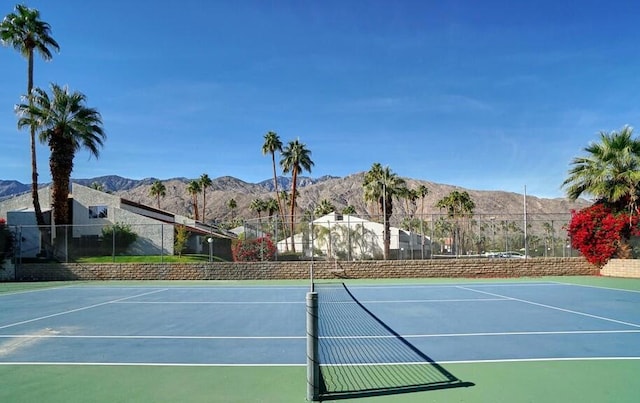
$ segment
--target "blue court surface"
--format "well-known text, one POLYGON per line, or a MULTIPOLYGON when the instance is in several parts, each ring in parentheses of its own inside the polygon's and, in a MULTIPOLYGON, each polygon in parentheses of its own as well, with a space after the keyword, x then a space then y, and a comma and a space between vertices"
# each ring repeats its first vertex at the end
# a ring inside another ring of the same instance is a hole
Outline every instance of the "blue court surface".
MULTIPOLYGON (((0 364, 21 364, 174 365, 210 366, 223 365, 306 365, 306 286, 266 285, 154 285, 150 282, 139 285, 89 283, 30 291, 0 294, 0 364)), ((432 284, 348 285, 354 296, 377 317, 425 354, 440 363, 501 361, 599 359, 640 359, 640 292, 546 281, 525 282, 468 282, 432 284)))

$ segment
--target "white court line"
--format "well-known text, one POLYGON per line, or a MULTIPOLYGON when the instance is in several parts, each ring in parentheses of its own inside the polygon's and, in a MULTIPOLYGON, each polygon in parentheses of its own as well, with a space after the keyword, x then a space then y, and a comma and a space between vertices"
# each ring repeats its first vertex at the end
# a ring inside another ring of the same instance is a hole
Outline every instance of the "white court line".
POLYGON ((65 339, 114 339, 155 340, 170 340, 174 339, 179 340, 224 340, 228 339, 233 340, 237 339, 240 340, 273 340, 282 339, 286 340, 295 339, 306 339, 306 336, 178 336, 142 335, 61 335, 59 334, 43 335, 34 334, 30 335, 15 335, 8 334, 4 335, 0 335, 0 339, 5 338, 31 338, 36 339, 40 338, 65 339))
POLYGON ((107 362, 0 362, 0 366, 25 365, 29 365, 36 366, 41 365, 64 366, 105 366, 109 367, 114 366, 131 366, 154 367, 303 367, 307 364, 294 363, 288 364, 271 364, 267 363, 243 364, 226 363, 228 364, 218 363, 207 363, 203 364, 195 363, 147 363, 115 362, 111 363, 107 362))
POLYGON ((307 303, 304 301, 239 301, 119 301, 113 303, 120 304, 188 304, 208 304, 231 305, 238 304, 245 305, 245 304, 249 305, 256 304, 260 305, 267 304, 292 304, 303 305, 307 303))
POLYGON ((605 290, 618 291, 634 293, 640 293, 640 291, 638 290, 633 290, 618 288, 601 286, 593 285, 589 285, 573 283, 557 282, 559 285, 572 286, 590 288, 603 289, 605 290))
POLYGON ((63 315, 93 308, 129 299, 156 293, 166 291, 166 289, 156 289, 156 290, 144 293, 117 299, 87 306, 52 314, 39 317, 10 324, 2 326, 0 326, 0 329, 3 329, 24 324, 33 322, 49 318, 63 315))
MULTIPOLYGON (((190 304, 235 305, 237 304, 242 305, 246 304, 249 305, 256 304, 260 305, 267 304, 291 304, 302 305, 307 303, 304 301, 120 301, 113 303, 122 304, 190 304)), ((362 300, 361 303, 378 304, 413 303, 436 302, 474 302, 497 301, 503 301, 507 299, 503 298, 465 298, 463 299, 431 299, 409 300, 362 300)), ((353 301, 330 301, 328 302, 323 302, 323 304, 358 304, 353 301)))
MULTIPOLYGON (((32 362, 28 361, 26 362, 0 362, 0 366, 44 366, 103 366, 107 367, 118 366, 162 367, 306 367, 305 363, 276 364, 264 363, 227 364, 221 363, 176 363, 112 362, 108 363, 102 362, 32 362)), ((617 357, 576 357, 558 358, 554 357, 546 358, 512 359, 496 359, 466 360, 436 361, 440 365, 465 364, 517 363, 520 362, 551 362, 574 361, 631 361, 640 360, 640 357, 634 356, 625 356, 617 357)), ((396 363, 382 363, 376 365, 398 365, 397 361, 396 363)), ((425 365, 425 362, 419 362, 415 364, 425 365)), ((342 365, 340 364, 333 364, 336 366, 342 365)))
MULTIPOLYGON (((52 333, 50 334, 6 334, 0 335, 0 339, 6 338, 61 339, 121 339, 125 340, 129 339, 136 340, 140 339, 159 340, 169 340, 173 339, 180 340, 232 340, 236 339, 241 340, 276 340, 280 339, 287 340, 293 340, 306 339, 306 336, 203 336, 157 335, 64 335, 52 333)), ((401 335, 404 339, 415 338, 443 338, 466 337, 506 336, 575 335, 628 334, 640 333, 640 330, 580 330, 576 331, 555 331, 499 332, 455 333, 429 334, 413 334, 401 335)), ((371 336, 365 335, 356 335, 354 336, 320 336, 319 339, 334 339, 338 340, 357 339, 397 339, 396 335, 375 335, 371 336)))
MULTIPOLYGON (((602 334, 631 334, 640 333, 640 330, 579 330, 577 331, 555 331, 501 332, 487 332, 465 333, 453 333, 431 334, 413 334, 401 335, 404 339, 415 338, 433 338, 476 337, 499 336, 526 336, 549 335, 570 335, 591 334, 595 335, 602 334)), ((398 337, 392 335, 370 336, 364 335, 358 335, 354 336, 320 336, 321 339, 394 339, 398 337)))
POLYGON ((614 319, 582 312, 558 307, 546 304, 539 303, 531 301, 507 296, 474 289, 460 286, 459 288, 474 292, 490 295, 524 303, 542 307, 583 316, 601 320, 634 327, 640 328, 640 324, 633 323, 614 319))

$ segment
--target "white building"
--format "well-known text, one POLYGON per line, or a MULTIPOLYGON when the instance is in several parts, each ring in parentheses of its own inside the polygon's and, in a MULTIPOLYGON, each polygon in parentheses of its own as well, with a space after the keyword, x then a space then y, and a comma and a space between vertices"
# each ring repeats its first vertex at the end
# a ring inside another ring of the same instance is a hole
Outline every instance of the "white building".
MULTIPOLYGON (((314 257, 322 257, 332 259, 350 260, 371 259, 382 259, 384 248, 384 224, 370 221, 354 216, 332 212, 309 223, 307 229, 277 243, 279 254, 292 250, 291 243, 295 242, 296 252, 303 252, 303 256, 310 257, 312 252, 314 257)), ((399 259, 418 259, 429 256, 431 248, 431 243, 428 237, 395 227, 390 227, 390 258, 399 259)))
MULTIPOLYGON (((232 233, 220 230, 216 227, 204 224, 193 219, 144 205, 107 193, 73 183, 70 195, 70 211, 72 225, 55 230, 51 212, 51 193, 49 188, 39 189, 40 202, 50 230, 52 245, 57 245, 57 254, 65 256, 71 248, 89 249, 96 246, 104 227, 119 224, 129 226, 137 235, 137 240, 125 251, 131 255, 172 255, 174 251, 174 226, 183 224, 189 233, 187 248, 194 253, 207 253, 207 238, 212 237, 216 240, 223 239, 228 240, 235 237, 232 233), (64 238, 62 242, 55 239, 56 236, 64 238)), ((27 193, 10 198, 0 202, 0 217, 6 218, 8 226, 19 228, 19 243, 20 257, 36 257, 42 249, 41 235, 36 223, 31 194, 27 193)), ((217 254, 222 254, 222 250, 218 247, 217 254)))

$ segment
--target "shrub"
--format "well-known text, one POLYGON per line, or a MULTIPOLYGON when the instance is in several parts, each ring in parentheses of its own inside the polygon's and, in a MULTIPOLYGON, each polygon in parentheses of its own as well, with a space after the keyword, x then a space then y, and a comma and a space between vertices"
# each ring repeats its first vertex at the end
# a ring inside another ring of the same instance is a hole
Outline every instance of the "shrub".
POLYGON ((189 234, 185 225, 176 225, 174 235, 175 233, 174 240, 174 253, 181 257, 182 254, 186 248, 187 243, 189 236, 189 234))
POLYGON ((568 228, 572 246, 580 251, 590 263, 602 267, 615 255, 629 250, 628 243, 631 236, 637 236, 640 232, 638 226, 638 214, 630 215, 624 212, 615 214, 609 207, 602 204, 595 204, 579 211, 572 211, 572 217, 569 223, 568 228))
POLYGON ((266 236, 266 237, 257 238, 248 240, 244 239, 238 239, 233 242, 232 247, 232 252, 234 261, 241 262, 274 260, 276 252, 276 247, 270 237, 266 236))
POLYGON ((128 224, 116 223, 111 226, 105 227, 102 228, 102 249, 107 253, 122 254, 126 252, 130 245, 134 243, 137 239, 137 235, 128 224))

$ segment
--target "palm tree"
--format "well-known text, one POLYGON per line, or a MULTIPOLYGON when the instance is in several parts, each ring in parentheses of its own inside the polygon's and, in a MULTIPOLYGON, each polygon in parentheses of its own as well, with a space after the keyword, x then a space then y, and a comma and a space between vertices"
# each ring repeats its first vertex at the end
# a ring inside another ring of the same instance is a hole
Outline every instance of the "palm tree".
POLYGON ((52 197, 53 201, 54 217, 56 224, 69 224, 68 203, 69 184, 71 173, 73 169, 73 160, 77 151, 84 148, 97 158, 101 147, 106 137, 102 127, 102 119, 100 114, 96 109, 85 107, 86 96, 79 92, 71 93, 67 87, 61 87, 56 84, 51 84, 51 96, 45 91, 39 88, 34 88, 31 96, 27 98, 28 103, 17 105, 16 110, 19 116, 18 127, 32 126, 38 129, 40 143, 48 143, 51 153, 49 162, 53 184, 52 197))
POLYGON ((199 220, 198 199, 198 194, 202 191, 201 186, 199 180, 192 180, 187 187, 187 191, 191 196, 192 200, 192 204, 194 208, 194 218, 197 222, 199 220))
POLYGON ((391 171, 389 167, 383 167, 378 163, 374 163, 371 168, 365 175, 363 184, 364 190, 364 197, 366 201, 377 202, 383 214, 384 222, 384 260, 388 259, 390 252, 390 221, 393 211, 393 197, 397 198, 403 193, 406 188, 406 182, 396 174, 391 171))
POLYGON ((320 217, 335 211, 335 206, 329 200, 325 199, 323 199, 316 207, 313 212, 315 217, 320 217))
POLYGON ((202 219, 202 220, 206 222, 206 207, 207 209, 206 200, 206 189, 212 186, 212 181, 209 176, 205 173, 200 176, 199 181, 199 182, 203 196, 202 219))
MULTIPOLYGON (((40 20, 40 14, 38 10, 29 8, 23 5, 16 5, 15 12, 6 16, 0 24, 0 42, 5 46, 11 46, 28 60, 27 94, 29 101, 33 86, 34 51, 38 52, 45 61, 51 60, 52 56, 51 50, 60 51, 57 42, 50 36, 50 25, 40 20)), ((30 147, 32 174, 32 197, 38 226, 44 226, 45 223, 38 196, 38 178, 36 152, 36 125, 30 125, 30 147)))
POLYGON ((353 205, 349 205, 345 207, 344 207, 341 212, 346 215, 352 215, 356 214, 356 210, 354 206, 353 205))
POLYGON ((103 184, 100 183, 96 181, 95 181, 91 183, 90 188, 91 188, 98 191, 104 192, 105 188, 104 188, 103 184))
POLYGON ((237 202, 232 197, 227 203, 227 207, 231 210, 232 220, 233 221, 235 217, 235 210, 237 207, 237 202))
POLYGON ((279 209, 278 203, 276 199, 269 197, 265 202, 265 211, 267 211, 269 217, 272 217, 279 209))
POLYGON ((456 255, 460 252, 464 253, 465 235, 461 222, 472 217, 475 204, 466 190, 462 192, 455 190, 448 195, 441 199, 436 203, 436 207, 446 210, 447 218, 455 220, 455 225, 452 226, 452 239, 454 243, 456 255), (461 246, 463 249, 459 250, 461 246))
POLYGON ((159 180, 155 180, 150 189, 150 194, 151 196, 156 198, 157 202, 157 208, 160 209, 160 197, 164 198, 166 195, 166 188, 164 184, 159 180))
POLYGON ((568 199, 575 200, 586 194, 595 197, 597 201, 607 204, 617 211, 626 210, 630 213, 638 213, 638 200, 640 189, 640 140, 632 138, 633 128, 626 126, 619 132, 613 131, 609 133, 600 132, 600 143, 592 143, 584 149, 589 155, 585 157, 575 157, 572 163, 573 167, 569 172, 569 176, 561 185, 566 188, 568 199))
POLYGON ((417 195, 421 200, 421 219, 423 219, 424 213, 424 204, 425 198, 428 194, 429 192, 428 188, 424 185, 421 185, 417 188, 416 193, 417 191, 417 195))
POLYGON ((258 214, 258 218, 260 221, 261 217, 261 213, 266 210, 264 209, 266 208, 265 203, 262 199, 256 198, 251 201, 249 208, 258 214))
MULTIPOLYGON (((301 143, 298 139, 294 141, 290 141, 287 146, 283 149, 280 164, 284 174, 292 172, 292 185, 290 209, 290 219, 291 233, 293 236, 294 230, 294 220, 296 200, 297 182, 297 178, 299 173, 304 171, 311 172, 311 168, 314 164, 310 157, 311 155, 311 151, 307 149, 305 144, 301 143)), ((295 243, 292 243, 292 250, 295 254, 295 243)))

